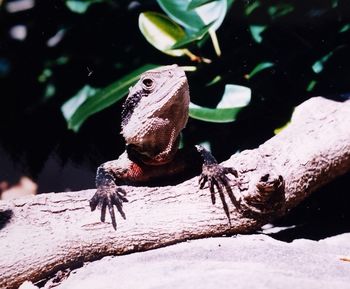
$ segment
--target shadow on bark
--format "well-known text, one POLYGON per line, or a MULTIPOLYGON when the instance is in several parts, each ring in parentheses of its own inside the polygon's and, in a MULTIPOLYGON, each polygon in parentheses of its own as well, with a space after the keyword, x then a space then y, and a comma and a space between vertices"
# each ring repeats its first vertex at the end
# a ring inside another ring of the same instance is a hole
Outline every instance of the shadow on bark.
POLYGON ((331 183, 320 189, 318 193, 313 195, 291 211, 289 214, 273 223, 276 226, 283 227, 296 226, 276 233, 267 234, 280 241, 291 242, 294 240, 303 238, 313 240, 318 240, 344 233, 350 232, 350 212, 349 208, 350 202, 350 196, 348 193, 348 189, 350 185, 350 172, 343 176, 331 183))

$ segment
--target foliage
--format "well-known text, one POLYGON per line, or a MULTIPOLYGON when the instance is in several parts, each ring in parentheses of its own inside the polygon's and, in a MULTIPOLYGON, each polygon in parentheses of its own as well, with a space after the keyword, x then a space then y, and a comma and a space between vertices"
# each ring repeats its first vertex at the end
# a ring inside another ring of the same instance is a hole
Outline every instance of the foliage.
MULTIPOLYGON (((218 57, 221 53, 215 32, 221 25, 230 5, 232 1, 223 0, 207 1, 200 1, 180 0, 176 1, 162 0, 158 0, 158 3, 167 14, 168 16, 155 12, 144 12, 139 15, 139 29, 147 41, 157 49, 166 54, 176 57, 187 55, 193 61, 211 63, 211 60, 205 59, 190 52, 189 48, 192 44, 196 43, 208 34, 211 36, 218 57)), ((82 91, 79 92, 62 106, 63 113, 68 123, 68 127, 76 131, 80 128, 81 124, 91 115, 113 104, 124 96, 127 92, 127 87, 135 83, 139 74, 145 71, 144 66, 132 72, 103 90, 98 92, 92 97, 82 97, 82 91)), ((227 122, 234 121, 239 111, 250 102, 250 89, 243 90, 233 89, 234 85, 226 86, 223 98, 216 109, 199 106, 191 103, 190 108, 190 117, 202 120, 214 122, 227 122), (237 98, 245 98, 238 105, 234 105, 237 98), (221 103, 226 103, 226 107, 219 107, 221 103), (227 107, 227 102, 232 105, 227 107), (225 100, 230 97, 233 100, 225 100)), ((82 2, 82 8, 74 1, 75 5, 72 5, 71 1, 67 1, 67 6, 73 11, 79 13, 85 12, 88 6, 97 1, 86 1, 82 2)), ((252 75, 258 72, 259 67, 256 67, 252 75)))
POLYGON ((157 67, 158 66, 147 64, 128 74, 119 80, 100 90, 93 89, 85 86, 73 97, 63 104, 62 108, 62 112, 67 120, 69 128, 75 131, 78 131, 83 122, 91 115, 96 113, 112 105, 126 95, 130 86, 134 85, 137 81, 140 74, 150 69, 157 67), (92 90, 95 93, 91 93, 92 90))
POLYGON ((203 107, 190 103, 190 111, 189 115, 193 118, 210 122, 215 122, 220 123, 231 122, 236 119, 237 115, 241 109, 249 104, 251 97, 251 93, 250 89, 242 86, 234 85, 226 85, 224 93, 221 100, 218 104, 215 109, 203 107))
MULTIPOLYGON (((191 62, 197 62, 197 69, 204 69, 203 65, 211 66, 213 61, 220 62, 216 59, 212 60, 202 56, 203 47, 209 36, 212 40, 213 47, 217 57, 221 57, 221 49, 215 32, 220 28, 225 17, 229 12, 229 8, 233 5, 233 1, 221 0, 212 1, 194 0, 157 0, 158 4, 166 15, 162 13, 146 11, 139 14, 138 26, 146 40, 158 50, 173 57, 189 56, 191 62), (202 55, 197 55, 191 51, 193 49, 202 55)), ((291 1, 270 1, 266 2, 257 0, 248 2, 243 8, 241 18, 246 18, 248 22, 255 15, 259 15, 262 21, 253 21, 249 24, 249 30, 256 49, 263 49, 269 41, 269 32, 274 29, 276 24, 293 16, 300 7, 291 1)), ((320 73, 338 50, 342 50, 348 46, 342 44, 332 48, 323 55, 319 55, 308 67, 303 67, 307 82, 304 86, 303 92, 312 92, 316 87, 320 73)), ((223 122, 235 120, 237 113, 243 107, 232 107, 235 113, 227 114, 225 110, 221 110, 190 104, 190 116, 196 118, 208 121, 223 122), (197 117, 203 114, 207 117, 197 117)), ((244 78, 249 81, 257 74, 265 70, 273 72, 279 69, 274 67, 280 61, 271 55, 265 55, 265 59, 260 59, 251 70, 251 72, 244 74, 244 78)), ((85 114, 78 110, 81 118, 79 126, 71 126, 71 117, 67 119, 70 128, 77 130, 82 122, 90 115, 112 104, 121 98, 121 94, 111 94, 109 98, 116 98, 107 104, 100 102, 101 107, 93 111, 85 110, 85 114)), ((339 8, 341 1, 334 1, 327 6, 319 7, 310 7, 308 13, 316 15, 331 13, 339 8)), ((66 1, 67 5, 73 12, 84 13, 88 6, 98 1, 74 1, 76 6, 72 6, 72 1, 66 1), (78 2, 86 8, 79 9, 78 2)), ((343 19, 339 24, 338 35, 347 32, 348 23, 342 23, 343 19)), ((296 35, 305 47, 313 45, 301 35, 296 35)), ((217 75, 222 82, 222 74, 217 75)), ((119 85, 123 82, 119 80, 115 83, 119 85)), ((103 92, 97 96, 103 98, 103 92)), ((231 93, 228 97, 237 97, 231 93)), ((123 80, 129 82, 126 76, 123 80)), ((254 46, 250 41, 249 45, 254 46)), ((227 97, 228 93, 223 95, 227 97)), ((64 105, 68 106, 69 102, 64 105)))
MULTIPOLYGON (((2 102, 0 109, 1 146, 19 150, 13 157, 24 157, 23 163, 35 163, 36 171, 46 161, 51 150, 57 147, 66 149, 64 156, 69 157, 72 143, 77 143, 74 151, 77 157, 83 155, 89 141, 97 146, 96 151, 103 151, 105 159, 109 159, 123 149, 123 142, 119 138, 118 124, 121 105, 119 101, 127 92, 127 88, 137 79, 127 77, 130 73, 135 77, 138 69, 149 63, 164 65, 175 63, 186 68, 190 84, 192 102, 210 112, 218 112, 205 120, 236 120, 225 124, 202 123, 192 118, 189 123, 189 135, 185 135, 185 140, 196 142, 209 140, 218 156, 226 150, 237 150, 255 146, 271 136, 276 128, 282 127, 287 122, 294 107, 302 101, 314 95, 345 95, 349 92, 350 54, 350 2, 346 0, 293 1, 289 0, 237 0, 233 1, 189 0, 128 1, 123 0, 4 1, 0 4, 0 83, 2 102), (235 99, 235 94, 225 94, 225 88, 233 85, 249 87, 251 94, 250 104, 243 108, 230 103, 231 116, 224 116, 222 111, 216 110, 223 96, 235 99), (171 42, 157 41, 159 35, 170 38, 171 42), (67 131, 67 122, 70 129, 79 130, 79 135, 67 131), (194 128, 206 137, 200 137, 193 133, 194 128), (37 144, 40 139, 45 148, 37 144), (225 136, 225 143, 218 140, 225 136), (182 52, 175 56, 172 51, 182 52), (239 113, 232 113, 238 107, 239 113), (66 146, 56 144, 66 142, 66 146), (149 30, 151 24, 155 30, 149 30)), ((191 104, 191 116, 195 117, 195 106, 191 104)))

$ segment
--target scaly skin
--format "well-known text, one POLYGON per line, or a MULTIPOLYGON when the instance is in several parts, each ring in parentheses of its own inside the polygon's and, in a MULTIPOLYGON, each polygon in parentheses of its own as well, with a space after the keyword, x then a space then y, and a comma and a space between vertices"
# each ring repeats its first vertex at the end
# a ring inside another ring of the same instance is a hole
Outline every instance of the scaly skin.
POLYGON ((194 170, 202 164, 202 171, 199 181, 199 185, 202 190, 207 183, 211 194, 212 203, 215 204, 216 189, 222 202, 225 213, 230 222, 230 215, 224 192, 226 192, 234 206, 239 210, 240 204, 233 194, 227 173, 237 177, 237 171, 232 168, 227 168, 219 165, 211 153, 200 146, 193 148, 178 150, 179 134, 186 125, 188 117, 189 101, 189 89, 187 79, 183 70, 175 64, 148 71, 143 74, 137 84, 131 89, 123 107, 122 116, 122 134, 126 142, 126 150, 118 159, 104 163, 97 169, 96 180, 97 191, 90 201, 91 211, 95 210, 97 206, 101 207, 101 221, 104 222, 107 207, 111 216, 112 224, 115 230, 117 226, 114 210, 115 205, 122 218, 126 218, 123 208, 123 203, 127 201, 125 189, 118 187, 123 184, 132 184, 145 183, 170 176, 175 176, 187 171, 194 170))

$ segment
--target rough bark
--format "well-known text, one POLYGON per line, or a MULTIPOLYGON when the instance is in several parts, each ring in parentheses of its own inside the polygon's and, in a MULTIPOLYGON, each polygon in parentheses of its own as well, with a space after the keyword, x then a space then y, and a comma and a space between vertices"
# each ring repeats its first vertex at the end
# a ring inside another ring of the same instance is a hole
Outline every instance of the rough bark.
POLYGON ((218 200, 216 205, 211 204, 208 189, 198 190, 197 177, 175 186, 151 187, 127 187, 129 202, 124 207, 127 217, 125 221, 119 218, 118 228, 115 232, 109 222, 99 223, 99 211, 91 213, 88 203, 95 190, 54 194, 39 195, 34 198, 0 202, 0 288, 14 288, 26 280, 37 281, 60 269, 77 266, 83 262, 94 260, 106 255, 123 254, 155 248, 189 239, 253 231, 272 219, 277 217, 295 206, 313 191, 350 169, 350 101, 337 102, 318 97, 309 100, 298 107, 293 116, 291 124, 279 134, 269 140, 256 149, 244 151, 231 157, 224 165, 233 166, 239 171, 240 187, 232 186, 236 197, 241 196, 242 212, 237 212, 231 203, 231 225, 229 224, 218 200))

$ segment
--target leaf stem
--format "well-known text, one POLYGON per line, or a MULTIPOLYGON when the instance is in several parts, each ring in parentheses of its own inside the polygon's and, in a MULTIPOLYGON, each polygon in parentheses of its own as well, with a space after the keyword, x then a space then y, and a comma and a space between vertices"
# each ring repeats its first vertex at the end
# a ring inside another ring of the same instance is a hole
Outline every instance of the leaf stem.
POLYGON ((204 58, 200 56, 198 56, 194 54, 187 49, 183 49, 184 54, 188 56, 191 60, 192 61, 198 62, 211 63, 211 60, 206 58, 204 58))
POLYGON ((220 57, 221 55, 221 51, 220 47, 216 33, 214 29, 209 29, 209 34, 211 38, 213 46, 217 56, 220 57))

